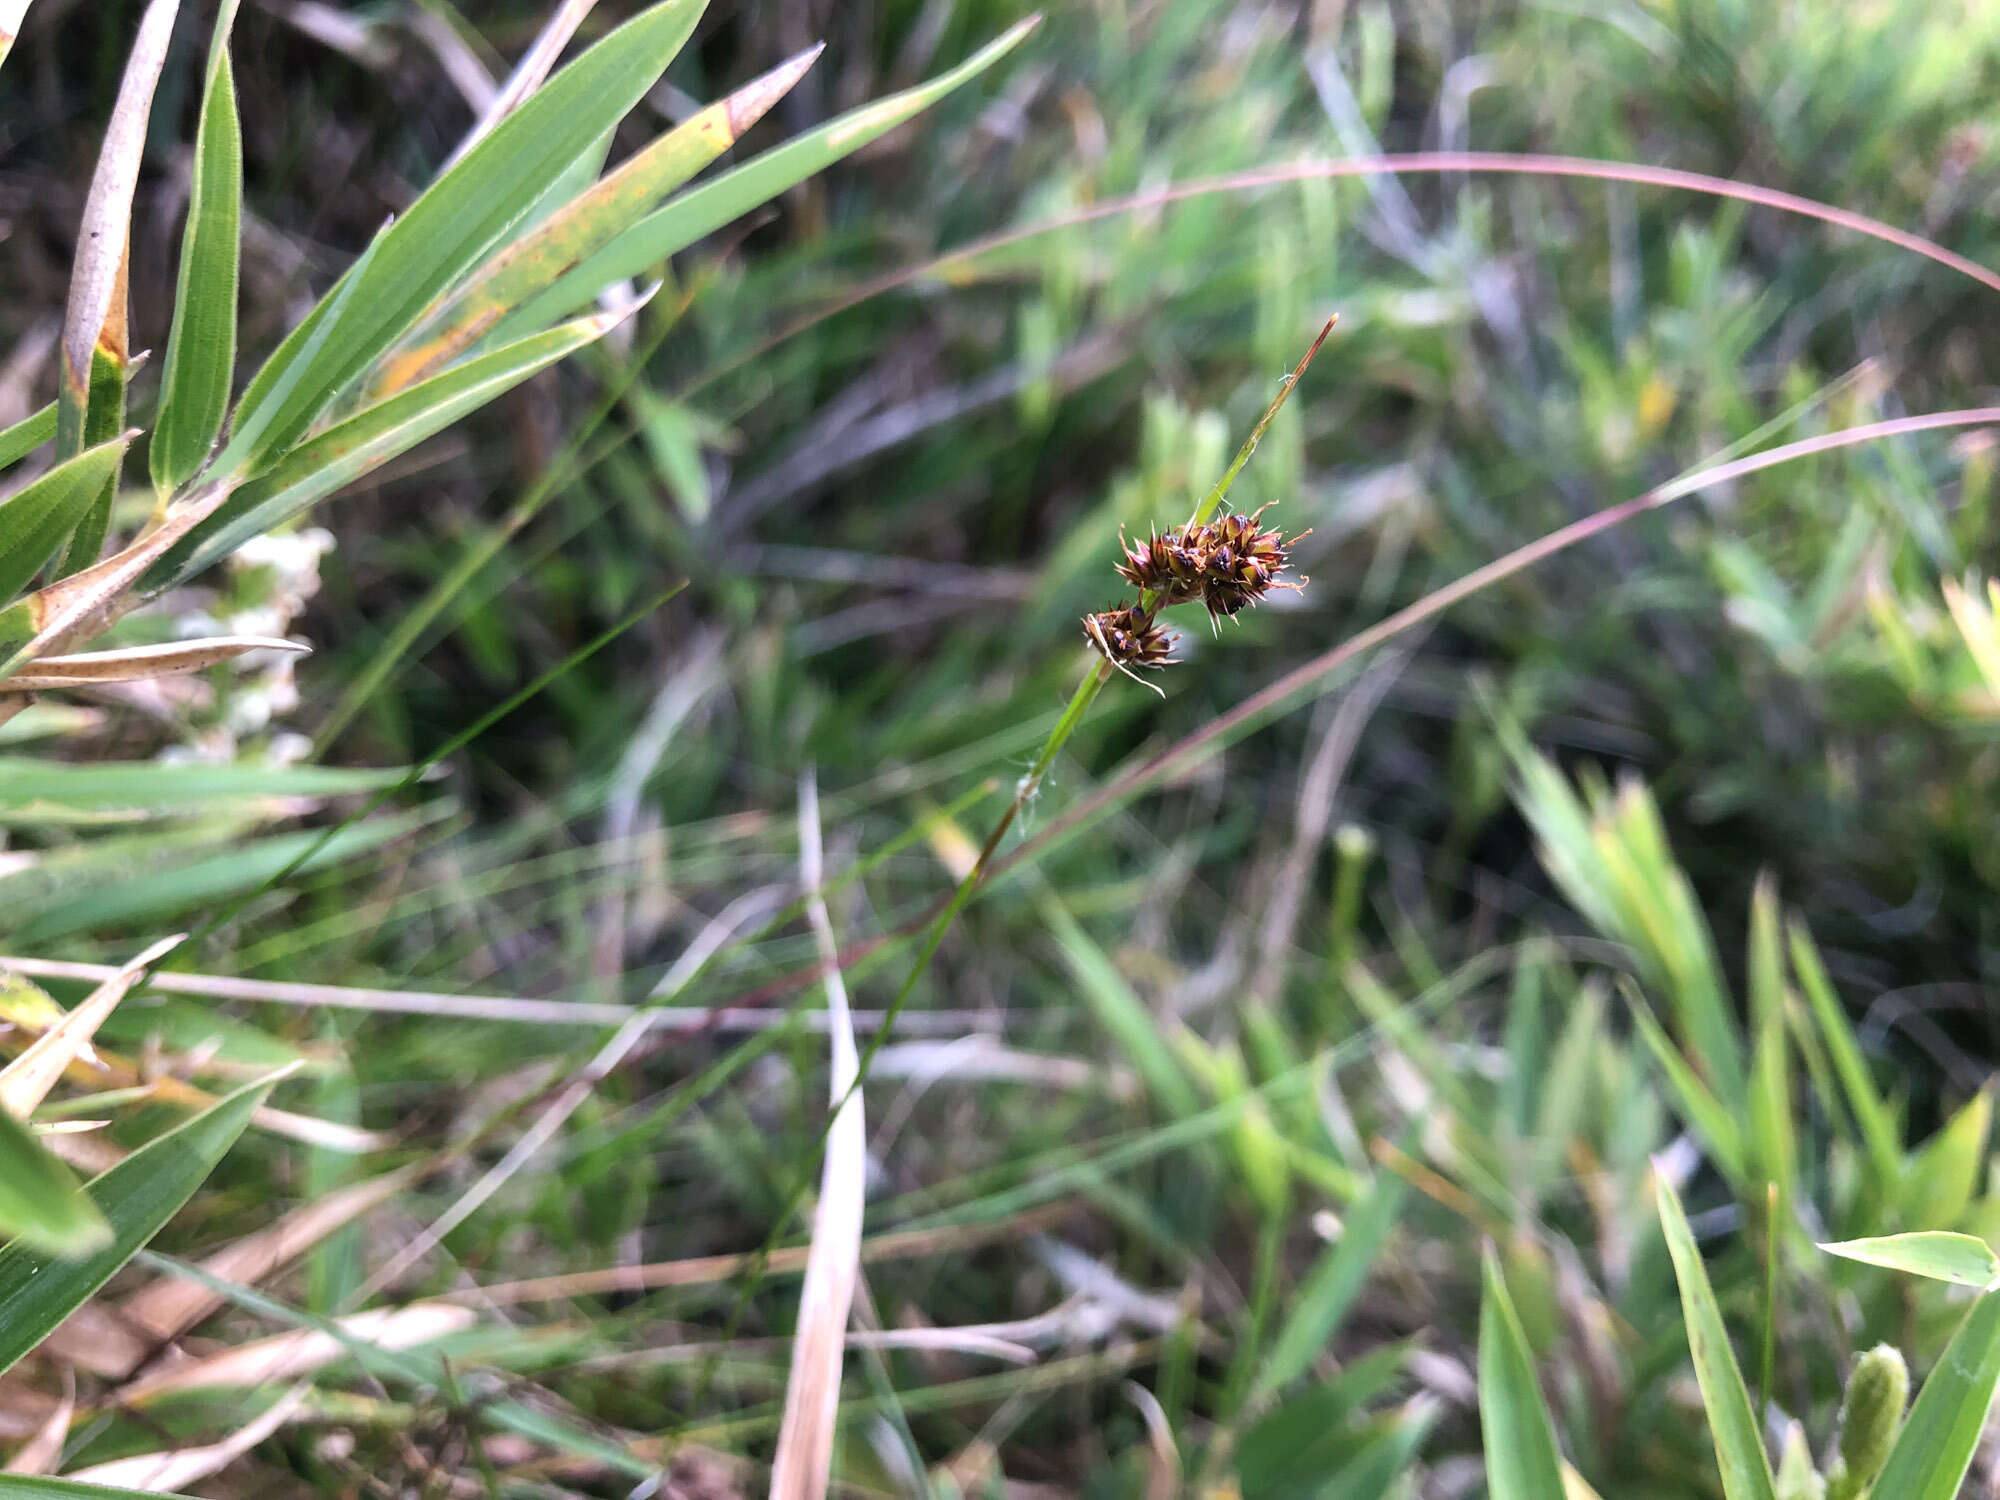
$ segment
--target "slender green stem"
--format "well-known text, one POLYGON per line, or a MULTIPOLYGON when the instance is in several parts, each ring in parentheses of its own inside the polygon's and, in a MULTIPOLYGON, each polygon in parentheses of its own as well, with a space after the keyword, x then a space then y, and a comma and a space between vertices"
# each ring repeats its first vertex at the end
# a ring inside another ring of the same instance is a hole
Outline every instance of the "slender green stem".
POLYGON ((1230 466, 1195 508, 1188 525, 1192 527, 1207 521, 1222 503, 1237 477, 1256 450, 1267 428, 1286 402, 1338 320, 1337 315, 1329 318, 1314 341, 1293 370, 1281 383, 1279 390, 1237 453, 1230 466))

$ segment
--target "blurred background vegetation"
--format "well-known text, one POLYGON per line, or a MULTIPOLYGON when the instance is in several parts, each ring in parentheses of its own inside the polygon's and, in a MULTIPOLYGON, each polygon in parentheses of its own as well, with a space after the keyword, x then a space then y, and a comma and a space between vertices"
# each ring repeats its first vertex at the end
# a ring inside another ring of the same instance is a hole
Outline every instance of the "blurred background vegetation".
MULTIPOLYGON (((679 260, 628 338, 552 371, 315 513, 332 546, 259 555, 176 604, 221 617, 292 566, 313 655, 286 684, 230 678, 183 702, 119 701, 6 729, 12 756, 284 760, 314 736, 330 765, 410 765, 674 580, 687 588, 468 746, 344 857, 262 891, 290 829, 337 820, 354 802, 158 809, 139 827, 9 805, 0 870, 0 952, 109 962, 252 895, 168 967, 271 981, 601 1001, 787 1005, 784 1018, 660 1032, 395 1289, 404 1295, 798 1243, 824 1115, 825 1048, 803 924, 727 950, 685 986, 676 959, 796 895, 798 778, 816 767, 832 872, 891 850, 832 902, 843 947, 902 930, 962 873, 1086 662, 1077 617, 1116 603, 1116 535, 1185 516, 1327 314, 1341 324, 1231 497, 1298 530, 1309 587, 1210 632, 1190 621, 1163 699, 1114 681, 1028 812, 1025 836, 1305 659, 1507 549, 1719 457, 1889 416, 1991 400, 1992 294, 1913 255, 1805 220, 1650 187, 1454 174, 1243 187, 1102 216, 918 274, 821 318, 848 294, 974 240, 1197 178, 1390 149, 1539 150, 1713 172, 1841 205, 2000 264, 2000 10, 1977 4, 1818 7, 1715 0, 1598 5, 1091 0, 1061 7, 995 72, 679 260)), ((869 1492, 1165 1494, 1480 1494, 1471 1370, 1481 1235, 1498 1240, 1573 1464, 1604 1496, 1718 1494, 1645 1175, 1650 1152, 1677 1163, 1748 1363, 1764 1330, 1763 1181, 1784 1179, 1810 1238, 1918 1227, 2000 1230, 1980 1100, 1998 1048, 2000 665, 1978 571, 1994 567, 1993 439, 1978 430, 1870 445, 1755 475, 1639 519, 1477 597, 1006 874, 956 926, 869 1084, 870 1236, 932 1235, 868 1278, 888 1328, 1013 1324, 1030 1364, 926 1346, 852 1359, 837 1472, 869 1492), (1935 1139, 1943 1198, 1896 1205, 1824 1047, 1799 1021, 1817 994, 1846 1012, 1901 1149, 1935 1139), (1747 1058, 1762 1015, 1796 1027, 1781 1098, 1733 1099, 1685 995, 1712 992, 1747 1058), (1754 892, 1824 965, 1786 959, 1763 1008, 1752 943, 1754 892), (1736 1165, 1666 1062, 1680 1047, 1739 1116, 1736 1165)), ((465 1384, 320 1370, 311 1410, 214 1485, 421 1489, 430 1467, 472 1475, 469 1410, 501 1391, 672 1470, 681 1493, 761 1493, 798 1281, 751 1263, 712 1283, 497 1309, 438 1343, 465 1384)), ((268 1284, 290 1306, 330 1317, 513 1141, 515 1113, 589 1052, 587 1030, 155 997, 120 1009, 114 1046, 273 1048, 311 1060, 288 1105, 386 1133, 370 1158, 255 1137, 160 1243, 205 1252, 344 1182, 408 1164, 409 1182, 268 1284)), ((243 345, 265 350, 444 159, 545 14, 526 2, 249 5, 236 30, 246 149, 243 345)), ((0 84, 0 424, 48 400, 73 227, 139 5, 39 0, 0 84)), ((719 1, 647 107, 671 120, 822 39, 825 57, 747 142, 754 149, 951 66, 1029 10, 1008 0, 719 1)), ((1779 1254, 1773 1398, 1820 1443, 1850 1354, 1888 1336, 1923 1370, 1951 1325, 1946 1298, 1779 1254)), ((206 19, 190 9, 163 81, 131 249, 133 346, 164 347, 206 19)), ((74 1428, 77 1466, 213 1429, 212 1398, 182 1395, 74 1428)), ((596 1450, 492 1444, 503 1484, 625 1494, 633 1480, 596 1450)), ((879 1010, 908 957, 891 945, 849 971, 856 1006, 879 1010)), ((240 1309, 203 1326, 198 1349, 270 1329, 240 1309)), ((587 35, 635 8, 604 0, 587 35)))

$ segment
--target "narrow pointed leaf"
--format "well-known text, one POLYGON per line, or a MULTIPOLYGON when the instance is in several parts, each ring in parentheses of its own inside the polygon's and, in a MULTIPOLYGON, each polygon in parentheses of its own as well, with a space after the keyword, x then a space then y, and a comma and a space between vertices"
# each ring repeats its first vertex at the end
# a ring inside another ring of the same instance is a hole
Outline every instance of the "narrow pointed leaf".
POLYGON ((225 1097, 205 1111, 140 1148, 87 1186, 88 1195, 112 1228, 112 1240, 101 1249, 80 1259, 57 1260, 16 1240, 0 1250, 0 1371, 12 1366, 88 1298, 165 1224, 195 1191, 248 1124, 251 1115, 269 1092, 271 1080, 256 1082, 225 1097))
POLYGON ((132 204, 154 92, 164 64, 179 0, 151 0, 141 19, 110 118, 86 200, 79 232, 61 346, 58 433, 58 447, 65 456, 81 450, 94 354, 105 345, 107 326, 115 327, 118 359, 124 358, 123 314, 125 267, 132 204))
POLYGON ((1368 1276, 1402 1210, 1406 1194, 1405 1181, 1387 1170, 1378 1172, 1363 1196, 1349 1207, 1340 1239, 1325 1250, 1303 1283, 1254 1383, 1257 1397, 1274 1392, 1305 1371, 1324 1350, 1364 1288, 1368 1276))
POLYGON ((1992 1287, 2000 1277, 2000 1260, 1985 1241, 1971 1235, 1942 1231, 1924 1231, 1819 1244, 1818 1249, 1843 1258, 1982 1290, 1992 1287))
POLYGON ((1803 923, 1793 922, 1788 932, 1792 969, 1807 1000, 1853 1116, 1871 1166, 1883 1185, 1895 1181, 1900 1171, 1901 1156, 1896 1129, 1889 1108, 1874 1085, 1853 1030, 1803 923))
POLYGON ((11 465, 54 436, 57 423, 57 404, 52 402, 29 417, 0 431, 0 470, 11 465))
POLYGON ((0 600, 10 599, 35 576, 71 534, 101 488, 113 476, 128 441, 123 436, 87 450, 54 467, 0 503, 0 600))
POLYGON ((277 379, 303 351, 288 338, 246 396, 231 451, 242 448, 253 471, 297 442, 318 415, 446 289, 484 256, 529 211, 552 180, 595 143, 650 89, 691 33, 705 0, 664 0, 623 25, 555 76, 434 183, 408 211, 375 237, 366 263, 349 276, 348 292, 336 315, 315 330, 321 342, 281 397, 276 394, 277 379))
POLYGON ((2000 1293, 1989 1292, 1979 1297, 1923 1385, 1883 1469, 1869 1492, 1880 1500, 1954 1500, 1982 1433, 2000 1374, 2000 1293))
POLYGON ((1954 1225, 1965 1213, 1986 1166, 1992 1109, 1991 1094, 1982 1089, 1926 1144, 1903 1173, 1903 1222, 1926 1226, 1954 1225))
POLYGON ((231 636, 162 643, 150 646, 37 658, 11 677, 0 681, 0 692, 45 690, 188 675, 257 650, 303 655, 310 649, 301 643, 273 637, 231 636))
POLYGON ((1489 1246, 1483 1260, 1484 1289, 1478 1340, 1478 1395, 1487 1483, 1490 1500, 1566 1500, 1560 1460, 1551 1421, 1537 1382, 1527 1340, 1505 1286, 1495 1254, 1489 1246))
POLYGON ((0 1233, 12 1236, 22 1245, 48 1255, 75 1255, 99 1248, 110 1240, 110 1229, 67 1167, 47 1150, 17 1117, 0 1109, 0 1233))
POLYGON ((79 1056, 87 1052, 91 1039, 111 1011, 154 962, 185 940, 185 934, 179 934, 152 945, 98 986, 89 996, 46 1028, 19 1056, 0 1071, 0 1112, 25 1120, 79 1056))
POLYGON ((583 318, 498 348, 362 410, 302 444, 274 468, 238 488, 214 515, 165 556, 145 582, 149 595, 182 582, 240 547, 244 542, 279 525, 542 370, 602 336, 633 309, 583 318))
POLYGON ((373 382, 377 393, 399 390, 435 372, 481 338, 505 316, 623 231, 663 196, 717 157, 794 86, 822 50, 815 46, 717 103, 707 107, 638 153, 499 254, 425 318, 404 347, 387 358, 373 382))
MULTIPOLYGON (((92 448, 117 439, 124 429, 128 380, 132 366, 125 353, 124 301, 122 279, 115 314, 115 327, 108 325, 108 340, 92 353, 88 408, 83 427, 83 447, 92 448)), ((97 561, 107 537, 119 480, 119 465, 114 463, 112 470, 100 484, 77 525, 57 571, 59 576, 73 573, 97 561)))
POLYGON ((157 1500, 155 1493, 52 1477, 0 1474, 0 1500, 157 1500))
POLYGON ((1739 1187, 1748 1184, 1742 1126, 1691 1067, 1640 996, 1626 994, 1635 1027, 1667 1079, 1680 1113, 1707 1145, 1719 1168, 1739 1187))
POLYGON ((691 190, 636 223, 501 326, 509 332, 539 326, 588 304, 608 285, 640 275, 682 249, 843 158, 917 114, 988 68, 1017 46, 1038 23, 1039 17, 1028 17, 955 68, 922 85, 862 107, 691 190))
POLYGON ((1677 1276, 1690 1349, 1707 1414, 1727 1500, 1775 1500, 1774 1479, 1761 1441, 1761 1431, 1699 1251, 1675 1190, 1664 1174, 1656 1172, 1656 1190, 1662 1227, 1677 1276))
POLYGON ((237 0, 225 0, 215 23, 194 156, 187 221, 183 236, 173 321, 167 348, 159 408, 149 450, 150 474, 159 493, 168 495, 194 476, 208 455, 224 420, 234 363, 242 180, 242 143, 229 50, 237 0))

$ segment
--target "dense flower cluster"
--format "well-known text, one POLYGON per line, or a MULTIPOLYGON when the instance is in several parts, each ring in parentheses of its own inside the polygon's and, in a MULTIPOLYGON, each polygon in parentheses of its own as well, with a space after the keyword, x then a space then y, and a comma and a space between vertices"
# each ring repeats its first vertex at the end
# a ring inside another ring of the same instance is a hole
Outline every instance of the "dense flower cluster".
POLYGON ((1279 577, 1289 566, 1290 549, 1300 537, 1285 538, 1277 529, 1260 526, 1261 509, 1249 515, 1228 514, 1210 522, 1180 526, 1133 544, 1122 540, 1123 558, 1115 567, 1120 577, 1143 591, 1139 604, 1084 617, 1085 634, 1100 653, 1123 671, 1133 667, 1156 668, 1169 663, 1172 639, 1155 621, 1160 610, 1200 600, 1213 621, 1229 617, 1260 601, 1274 587, 1298 588, 1303 585, 1279 577))

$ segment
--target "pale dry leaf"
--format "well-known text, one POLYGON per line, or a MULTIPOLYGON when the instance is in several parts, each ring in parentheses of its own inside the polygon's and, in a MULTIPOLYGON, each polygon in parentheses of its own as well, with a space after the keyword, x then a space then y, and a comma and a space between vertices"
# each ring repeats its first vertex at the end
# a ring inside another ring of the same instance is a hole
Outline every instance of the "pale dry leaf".
POLYGON ((386 1352, 398 1352, 433 1342, 470 1327, 478 1317, 472 1309, 428 1301, 396 1309, 376 1309, 335 1320, 344 1338, 319 1329, 297 1329, 247 1342, 146 1377, 120 1389, 120 1399, 129 1404, 142 1403, 171 1393, 208 1388, 245 1389, 278 1380, 295 1379, 315 1372, 349 1355, 351 1344, 371 1345, 386 1352))
POLYGON ((70 655, 43 657, 32 661, 12 677, 0 683, 0 691, 15 692, 82 687, 190 674, 260 649, 297 655, 310 652, 305 644, 272 637, 245 635, 216 637, 70 655))
MULTIPOLYGON (((165 61, 178 9, 178 0, 151 0, 137 31, 90 186, 79 231, 62 342, 64 398, 81 400, 87 388, 93 353, 108 320, 121 310, 125 259, 133 195, 140 167, 155 87, 165 61)), ((118 354, 123 355, 121 328, 118 354)))
POLYGON ((52 1025, 0 1073, 0 1107, 24 1121, 70 1067, 78 1059, 96 1063, 89 1044, 98 1028, 128 991, 143 977, 147 968, 186 939, 186 934, 176 934, 151 945, 52 1025))
POLYGON ((771 1495, 777 1500, 821 1500, 829 1486, 847 1324, 857 1284, 865 1191, 867 1138, 856 1045, 830 919, 821 895, 822 859, 816 782, 809 770, 801 780, 799 814, 801 879, 809 895, 808 915, 821 958, 830 1024, 830 1102, 835 1112, 828 1133, 783 1411, 773 1464, 771 1495))
POLYGON ((66 1366, 64 1370, 64 1393, 59 1403, 35 1434, 14 1453, 5 1466, 5 1474, 36 1476, 49 1474, 60 1459, 75 1409, 74 1376, 66 1366))
MULTIPOLYGON (((254 1285, 332 1234, 419 1181, 434 1165, 425 1161, 338 1189, 289 1212, 268 1228, 240 1238, 202 1261, 201 1268, 217 1279, 241 1285, 254 1285)), ((191 1279, 166 1274, 125 1299, 120 1306, 125 1319, 160 1338, 171 1337, 194 1325, 225 1301, 219 1294, 191 1279)))
POLYGON ((221 1469, 269 1437, 301 1408, 311 1388, 303 1382, 229 1438, 211 1445, 136 1455, 99 1464, 64 1476, 67 1480, 155 1493, 173 1493, 221 1469))

